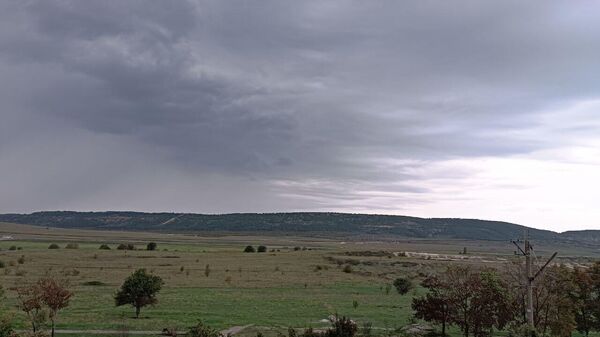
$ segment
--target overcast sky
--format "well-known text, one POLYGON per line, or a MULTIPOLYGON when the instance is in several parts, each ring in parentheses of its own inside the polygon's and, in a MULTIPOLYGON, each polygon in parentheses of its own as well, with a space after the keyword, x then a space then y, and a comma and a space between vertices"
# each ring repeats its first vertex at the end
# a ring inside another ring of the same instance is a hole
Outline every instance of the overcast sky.
POLYGON ((600 5, 592 1, 246 1, 0 1, 0 212, 28 212, 40 210, 124 210, 220 213, 227 212, 330 211, 401 214, 428 217, 463 217, 502 220, 553 230, 600 228, 600 5))

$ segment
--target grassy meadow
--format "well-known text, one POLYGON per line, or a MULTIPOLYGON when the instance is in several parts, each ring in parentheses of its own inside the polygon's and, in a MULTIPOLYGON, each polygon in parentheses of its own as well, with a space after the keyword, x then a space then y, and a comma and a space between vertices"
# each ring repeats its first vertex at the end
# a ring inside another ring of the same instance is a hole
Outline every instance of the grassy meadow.
MULTIPOLYGON (((5 265, 0 270, 0 283, 4 289, 3 310, 14 313, 20 328, 28 328, 24 314, 16 309, 15 293, 9 288, 31 282, 46 274, 68 281, 75 294, 69 307, 59 313, 57 328, 71 330, 130 330, 157 331, 173 326, 181 331, 200 320, 220 329, 236 326, 253 325, 272 332, 285 330, 289 327, 323 327, 329 325, 324 321, 331 314, 347 315, 360 322, 371 322, 375 329, 389 329, 407 325, 412 314, 410 306, 412 297, 424 291, 418 287, 403 297, 390 285, 396 277, 410 277, 416 280, 428 273, 441 268, 458 255, 427 255, 427 253, 456 254, 465 246, 464 242, 445 243, 408 241, 380 243, 374 242, 346 242, 295 237, 228 236, 212 237, 126 232, 102 232, 50 229, 2 224, 0 234, 13 236, 12 240, 0 241, 0 259, 5 265), (128 306, 115 307, 113 296, 125 278, 138 268, 144 268, 166 281, 156 306, 143 309, 139 319, 134 319, 134 309, 128 306), (267 253, 243 253, 246 244, 268 246, 267 253), (133 242, 139 250, 127 251, 115 249, 120 242, 133 242), (159 243, 157 251, 145 251, 145 244, 151 241, 159 243), (415 252, 416 256, 396 256, 391 252, 415 252), (66 243, 78 243, 79 249, 65 249, 66 243), (107 243, 112 250, 99 250, 99 245, 107 243), (57 243, 61 249, 48 249, 49 243, 57 243), (21 247, 10 251, 11 246, 21 247), (305 247, 297 251, 293 247, 305 247)), ((475 257, 454 262, 503 265, 513 257, 509 244, 485 245, 470 242, 468 249, 475 257)))

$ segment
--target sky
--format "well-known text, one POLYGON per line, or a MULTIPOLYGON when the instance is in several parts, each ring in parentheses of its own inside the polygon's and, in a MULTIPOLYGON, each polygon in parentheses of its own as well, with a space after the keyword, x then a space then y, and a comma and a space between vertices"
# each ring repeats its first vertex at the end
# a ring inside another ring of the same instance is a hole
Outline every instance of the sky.
POLYGON ((600 6, 592 1, 299 1, 110 1, 0 0, 0 213, 46 210, 127 210, 213 213, 295 211, 332 211, 501 220, 550 230, 600 229, 600 6))

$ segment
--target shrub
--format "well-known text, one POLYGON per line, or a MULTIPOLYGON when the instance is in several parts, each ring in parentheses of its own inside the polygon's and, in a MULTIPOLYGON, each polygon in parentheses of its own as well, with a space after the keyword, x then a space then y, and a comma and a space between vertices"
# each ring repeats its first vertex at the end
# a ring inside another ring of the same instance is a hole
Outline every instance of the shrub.
POLYGON ((16 332, 14 330, 14 324, 12 316, 4 315, 0 318, 0 337, 9 337, 16 336, 16 332))
POLYGON ((118 245, 117 249, 120 250, 135 250, 135 246, 132 244, 131 243, 127 244, 122 243, 118 245))
POLYGON ((245 253, 253 253, 255 252, 255 248, 253 246, 249 245, 245 247, 244 252, 245 253))
POLYGON ((295 248, 294 246, 294 251, 300 251, 301 249, 301 247, 297 246, 295 248))
POLYGON ((329 318, 332 325, 333 326, 324 331, 315 331, 311 328, 306 329, 299 336, 294 329, 290 328, 288 330, 288 336, 291 337, 353 337, 356 335, 358 328, 356 322, 350 319, 345 317, 341 317, 341 318, 336 315, 329 318))
POLYGON ((204 275, 207 277, 209 277, 211 270, 209 264, 206 264, 204 272, 204 275))
POLYGON ((5 268, 5 266, 6 266, 4 261, 0 261, 0 268, 5 268))
POLYGON ((78 243, 69 243, 64 247, 67 249, 79 249, 79 247, 78 243))
POLYGON ((48 249, 58 249, 60 248, 58 244, 54 243, 53 243, 49 245, 48 249))
POLYGON ((146 250, 151 251, 153 251, 157 249, 157 244, 155 242, 151 242, 147 244, 146 250))
POLYGON ((100 281, 90 281, 82 283, 82 285, 87 286, 102 286, 106 285, 106 284, 100 281))
POLYGON ((101 245, 100 245, 99 249, 102 250, 109 250, 111 249, 110 246, 106 245, 108 244, 103 244, 101 245))
POLYGON ((394 280, 393 284, 399 294, 404 295, 410 291, 413 287, 413 283, 410 279, 402 278, 396 278, 398 279, 394 280))
POLYGON ((215 329, 214 329, 200 321, 199 321, 197 325, 190 327, 188 331, 187 336, 192 337, 221 337, 221 335, 219 331, 215 329))
POLYGON ((17 250, 17 246, 13 245, 9 247, 9 251, 10 250, 12 251, 17 250))
POLYGON ((267 252, 267 247, 263 245, 259 245, 261 246, 258 246, 257 252, 261 253, 266 252, 267 252))
POLYGON ((19 264, 24 264, 25 262, 25 258, 23 254, 17 261, 19 264))
POLYGON ((9 266, 11 266, 11 267, 16 265, 15 261, 9 261, 9 266))
POLYGON ((346 265, 343 269, 343 272, 346 273, 352 273, 352 271, 353 271, 351 266, 350 265, 346 265))

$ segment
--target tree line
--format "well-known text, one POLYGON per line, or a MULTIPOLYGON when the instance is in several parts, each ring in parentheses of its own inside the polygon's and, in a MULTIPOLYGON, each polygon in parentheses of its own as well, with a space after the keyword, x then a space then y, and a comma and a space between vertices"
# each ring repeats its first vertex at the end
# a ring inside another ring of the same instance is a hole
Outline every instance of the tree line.
MULTIPOLYGON (((415 318, 420 319, 437 324, 441 329, 441 333, 445 336, 448 326, 457 326, 464 336, 486 337, 491 335, 494 330, 507 330, 512 336, 527 336, 532 333, 527 325, 526 308, 526 290, 523 279, 525 274, 522 265, 514 264, 505 270, 487 268, 479 269, 469 266, 451 265, 443 272, 437 275, 426 277, 420 284, 428 290, 424 295, 413 298, 412 305, 415 318)), ((600 261, 589 268, 568 268, 562 264, 549 267, 536 281, 533 293, 534 333, 538 335, 566 337, 576 330, 587 337, 592 331, 600 331, 600 261)))

